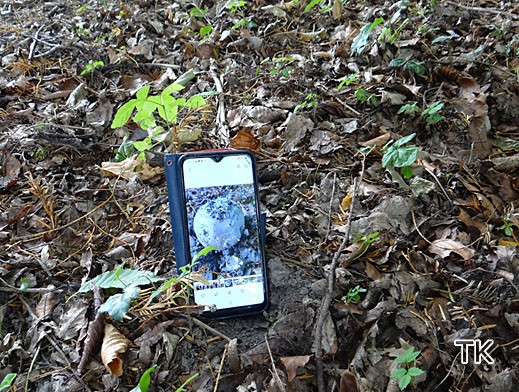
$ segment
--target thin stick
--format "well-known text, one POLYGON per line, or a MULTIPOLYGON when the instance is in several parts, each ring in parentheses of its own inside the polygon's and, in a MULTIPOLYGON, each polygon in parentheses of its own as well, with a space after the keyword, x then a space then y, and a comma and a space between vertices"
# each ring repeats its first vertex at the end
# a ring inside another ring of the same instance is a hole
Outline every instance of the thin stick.
POLYGON ((218 387, 224 362, 228 349, 228 345, 226 345, 221 359, 218 371, 217 376, 214 387, 213 392, 217 392, 218 387))
POLYGON ((211 70, 209 75, 213 78, 216 88, 216 89, 219 94, 217 100, 218 100, 217 109, 216 123, 217 123, 221 134, 222 140, 224 146, 229 146, 229 130, 226 124, 225 115, 225 103, 223 93, 223 87, 221 81, 213 70, 211 70))
POLYGON ((322 334, 324 321, 328 313, 332 299, 335 277, 335 271, 339 258, 349 241, 353 211, 358 184, 357 177, 354 180, 352 196, 346 230, 343 240, 339 248, 335 253, 331 262, 328 280, 328 288, 325 296, 323 299, 319 315, 316 326, 316 346, 315 353, 317 369, 318 389, 319 392, 326 392, 324 381, 322 354, 322 334))
POLYGON ((286 390, 280 378, 276 368, 274 364, 274 360, 273 357, 268 341, 267 336, 265 336, 265 340, 266 344, 269 354, 271 362, 272 372, 271 370, 274 379, 277 386, 281 392, 285 392, 286 390))
POLYGON ((198 326, 207 330, 213 334, 221 337, 229 342, 233 340, 227 336, 219 331, 213 328, 201 321, 196 318, 192 317, 190 317, 190 318, 194 324, 198 326))

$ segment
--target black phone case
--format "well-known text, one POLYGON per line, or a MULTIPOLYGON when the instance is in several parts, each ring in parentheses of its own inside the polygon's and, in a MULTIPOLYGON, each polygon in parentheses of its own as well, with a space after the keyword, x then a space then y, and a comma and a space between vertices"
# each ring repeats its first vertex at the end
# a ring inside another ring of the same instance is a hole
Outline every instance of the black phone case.
MULTIPOLYGON (((185 201, 181 165, 183 157, 187 155, 190 157, 205 157, 218 155, 247 154, 252 158, 254 173, 255 171, 255 160, 253 155, 249 151, 235 150, 212 150, 179 154, 166 154, 164 159, 172 232, 176 263, 177 273, 181 273, 181 268, 190 264, 191 260, 189 249, 189 244, 187 220, 185 208, 185 201)), ((203 316, 214 318, 223 318, 235 316, 244 316, 259 313, 265 310, 268 305, 268 291, 267 276, 265 255, 266 215, 260 212, 259 219, 259 234, 262 247, 261 251, 263 256, 264 264, 262 269, 263 271, 265 302, 259 305, 255 305, 218 310, 214 312, 203 312, 203 316)), ((254 176, 255 185, 257 183, 256 174, 254 176)))

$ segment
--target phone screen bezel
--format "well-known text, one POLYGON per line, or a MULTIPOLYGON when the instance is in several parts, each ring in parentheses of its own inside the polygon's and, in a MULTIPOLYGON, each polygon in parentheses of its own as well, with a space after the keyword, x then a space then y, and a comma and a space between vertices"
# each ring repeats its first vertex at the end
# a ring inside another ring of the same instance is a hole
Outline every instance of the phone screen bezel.
POLYGON ((186 189, 184 183, 184 164, 187 160, 203 158, 217 159, 221 160, 225 157, 233 155, 244 155, 248 156, 251 162, 251 166, 253 181, 253 188, 255 201, 256 217, 258 228, 259 251, 260 255, 262 268, 263 294, 263 302, 251 305, 232 307, 217 310, 213 312, 209 311, 205 311, 202 313, 205 317, 222 318, 240 315, 246 315, 258 313, 264 311, 268 305, 267 267, 266 263, 264 241, 264 234, 261 228, 261 216, 255 158, 251 152, 243 150, 216 150, 214 151, 208 151, 188 153, 182 155, 178 161, 181 179, 180 183, 181 189, 183 219, 183 227, 186 232, 184 236, 184 247, 187 264, 191 263, 191 257, 187 221, 188 223, 187 211, 185 207, 186 203, 186 189))

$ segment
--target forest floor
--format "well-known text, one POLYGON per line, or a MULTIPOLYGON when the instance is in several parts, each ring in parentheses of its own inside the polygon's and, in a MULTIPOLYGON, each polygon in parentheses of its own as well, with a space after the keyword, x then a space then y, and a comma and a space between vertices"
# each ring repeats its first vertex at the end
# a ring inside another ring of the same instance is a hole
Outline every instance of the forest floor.
POLYGON ((118 391, 141 390, 160 391, 397 391, 406 384, 409 391, 516 391, 519 378, 519 6, 513 1, 295 1, 272 4, 262 0, 200 1, 10 1, 0 1, 0 383, 0 390, 55 391, 118 391), (228 147, 253 149, 257 158, 261 206, 267 217, 266 249, 271 305, 259 316, 215 321, 204 320, 175 296, 187 288, 183 280, 149 302, 153 286, 141 277, 171 278, 176 272, 163 163, 164 153, 228 147), (173 93, 176 119, 148 133, 146 122, 123 118, 119 127, 111 127, 119 107, 150 86, 149 94, 159 94, 175 81, 186 87, 173 93), (140 292, 121 322, 98 309, 108 297, 128 301, 114 285, 123 281, 121 265, 140 292), (479 339, 489 355, 465 357, 460 339, 479 339), (93 291, 83 284, 104 273, 120 278, 93 291), (191 109, 183 105, 192 96, 202 97, 191 109))

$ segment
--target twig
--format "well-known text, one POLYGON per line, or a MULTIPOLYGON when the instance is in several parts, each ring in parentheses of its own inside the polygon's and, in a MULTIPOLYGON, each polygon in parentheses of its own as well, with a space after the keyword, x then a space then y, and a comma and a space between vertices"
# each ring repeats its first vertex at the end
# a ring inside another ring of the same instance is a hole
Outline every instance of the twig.
POLYGON ((45 23, 43 23, 38 29, 33 37, 33 40, 30 46, 28 57, 28 60, 31 61, 33 57, 37 42, 38 42, 38 36, 41 31, 45 26, 45 23))
POLYGON ((221 359, 218 371, 217 376, 214 387, 213 392, 217 392, 220 378, 225 358, 227 353, 228 347, 228 345, 226 345, 221 359))
MULTIPOLYGON (((327 315, 332 299, 335 277, 335 271, 339 257, 345 248, 349 241, 353 211, 358 184, 358 178, 354 179, 352 196, 346 230, 343 240, 338 249, 335 253, 332 260, 328 277, 328 286, 326 294, 322 302, 316 326, 316 348, 314 353, 316 360, 317 380, 318 392, 326 392, 324 381, 324 377, 322 357, 322 334, 324 321, 327 315)), ((362 179, 363 172, 362 170, 360 177, 362 179)))
POLYGON ((516 19, 515 20, 519 19, 519 15, 517 15, 512 12, 506 10, 502 10, 493 8, 485 8, 472 6, 468 6, 455 2, 451 1, 447 1, 446 4, 463 9, 470 11, 482 13, 487 13, 500 15, 506 18, 516 19))
POLYGON ((210 75, 213 79, 216 86, 216 89, 219 94, 218 97, 216 121, 220 131, 220 138, 223 139, 223 145, 228 146, 229 142, 229 130, 226 124, 225 113, 225 105, 223 93, 223 87, 221 81, 213 70, 211 70, 210 75))
POLYGON ((193 317, 189 317, 190 320, 196 325, 207 330, 217 336, 221 337, 229 342, 233 340, 227 336, 219 331, 213 328, 201 321, 193 317))
POLYGON ((272 372, 273 377, 277 386, 281 392, 285 392, 286 390, 280 378, 274 363, 274 359, 268 341, 267 336, 265 336, 266 347, 267 347, 271 362, 272 372))
POLYGON ((39 343, 36 351, 30 364, 30 366, 27 373, 27 376, 24 387, 24 391, 27 392, 28 390, 28 386, 30 377, 30 373, 31 373, 37 358, 40 350, 40 346, 39 343))

